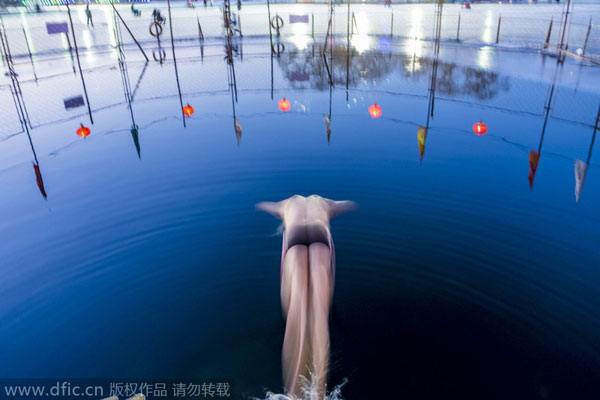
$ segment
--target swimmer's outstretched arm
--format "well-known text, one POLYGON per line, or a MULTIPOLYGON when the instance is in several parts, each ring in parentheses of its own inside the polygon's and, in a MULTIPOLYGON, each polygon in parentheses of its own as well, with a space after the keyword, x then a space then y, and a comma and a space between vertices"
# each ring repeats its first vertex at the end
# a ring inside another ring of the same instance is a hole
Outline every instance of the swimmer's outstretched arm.
POLYGON ((283 203, 285 200, 284 201, 276 202, 260 202, 255 205, 256 209, 259 210, 264 211, 276 217, 281 219, 282 217, 281 210, 282 212, 283 203))
POLYGON ((328 199, 325 199, 327 203, 328 207, 328 212, 330 219, 345 212, 355 210, 358 206, 358 204, 350 200, 336 201, 328 199))

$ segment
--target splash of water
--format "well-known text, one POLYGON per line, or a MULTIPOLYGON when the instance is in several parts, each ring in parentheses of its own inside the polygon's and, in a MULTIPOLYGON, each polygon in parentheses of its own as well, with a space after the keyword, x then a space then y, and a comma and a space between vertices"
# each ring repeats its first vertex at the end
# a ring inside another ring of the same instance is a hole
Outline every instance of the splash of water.
MULTIPOLYGON (((264 398, 254 398, 251 400, 319 400, 318 396, 318 392, 313 384, 307 380, 304 381, 301 388, 302 394, 300 397, 291 396, 283 394, 268 392, 266 393, 264 398)), ((333 389, 326 395, 324 400, 343 400, 341 392, 343 386, 347 384, 348 380, 345 377, 341 383, 333 387, 333 389)))
POLYGON ((282 236, 284 232, 285 229, 283 223, 281 223, 277 228, 275 232, 275 233, 272 234, 272 236, 282 236))

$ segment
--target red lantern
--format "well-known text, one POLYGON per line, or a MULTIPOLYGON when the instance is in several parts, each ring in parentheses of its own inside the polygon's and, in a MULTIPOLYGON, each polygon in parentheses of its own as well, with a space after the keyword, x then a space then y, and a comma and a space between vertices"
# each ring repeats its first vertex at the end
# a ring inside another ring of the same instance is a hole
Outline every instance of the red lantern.
POLYGON ((87 127, 82 124, 80 124, 80 128, 76 130, 77 135, 84 138, 88 136, 91 132, 90 128, 87 127))
POLYGON ((283 98, 284 99, 279 100, 278 104, 279 108, 281 111, 286 112, 290 110, 290 103, 287 99, 283 98))
POLYGON ((194 108, 190 105, 188 104, 182 108, 183 112, 186 117, 190 117, 192 116, 194 112, 194 108))
POLYGON ((473 130, 475 134, 479 136, 483 136, 487 131, 487 125, 481 121, 479 122, 474 124, 473 126, 473 130))
POLYGON ((370 114, 372 118, 378 118, 382 115, 382 111, 381 107, 377 105, 377 102, 369 107, 369 114, 370 114))

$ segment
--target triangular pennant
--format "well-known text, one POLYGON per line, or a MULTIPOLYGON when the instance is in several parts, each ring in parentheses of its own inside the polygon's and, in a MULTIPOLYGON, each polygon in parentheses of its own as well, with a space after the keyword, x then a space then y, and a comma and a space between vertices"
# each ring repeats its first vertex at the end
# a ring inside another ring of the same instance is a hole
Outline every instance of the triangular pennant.
POLYGON ((242 126, 239 120, 235 117, 234 118, 234 125, 236 136, 238 147, 239 145, 241 140, 242 134, 242 126))
POLYGON ((576 202, 578 202, 580 198, 584 183, 587 171, 588 165, 584 162, 580 160, 576 160, 574 165, 575 175, 575 192, 576 202))
POLYGON ((532 188, 540 157, 540 153, 534 150, 530 150, 529 157, 529 173, 528 177, 530 188, 532 188))
POLYGON ((48 198, 45 190, 44 184, 39 166, 37 164, 33 163, 33 167, 35 172, 37 185, 41 193, 44 198, 48 198))
POLYGON ((330 142, 331 132, 330 122, 330 118, 329 115, 325 114, 323 114, 323 119, 325 126, 327 135, 327 139, 328 143, 330 142))
POLYGON ((427 134, 427 130, 424 126, 419 126, 417 135, 418 139, 418 143, 420 156, 420 161, 424 160, 423 159, 425 148, 425 142, 427 134))
POLYGON ((140 151, 139 135, 137 127, 134 126, 130 131, 136 148, 137 153, 139 158, 141 158, 141 153, 140 155, 141 149, 140 151))

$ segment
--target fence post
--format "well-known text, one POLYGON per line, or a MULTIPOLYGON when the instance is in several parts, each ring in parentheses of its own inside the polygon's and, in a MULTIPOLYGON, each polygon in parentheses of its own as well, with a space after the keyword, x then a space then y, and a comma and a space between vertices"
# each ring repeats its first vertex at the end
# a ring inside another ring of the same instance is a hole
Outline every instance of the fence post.
POLYGON ((270 2, 271 1, 267 0, 268 21, 269 35, 270 39, 271 51, 271 56, 275 51, 273 46, 272 29, 271 19, 270 6, 270 2))
POLYGON ((498 24, 497 29, 496 44, 498 44, 499 43, 499 39, 501 23, 501 14, 499 14, 498 24))
POLYGON ((460 28, 461 16, 459 11, 458 17, 457 32, 456 40, 459 41, 459 36, 460 28))
MULTIPOLYGON (((141 45, 139 43, 118 11, 115 6, 113 2, 111 2, 111 5, 114 11, 121 21, 139 49, 142 53, 147 62, 149 60, 141 45)), ((171 21, 168 22, 171 23, 171 21)))
POLYGON ((550 37, 553 24, 553 17, 551 17, 551 21, 550 21, 544 44, 543 47, 544 49, 548 48, 549 44, 550 37))
MULTIPOLYGON (((69 3, 66 4, 72 34, 73 36, 73 41, 75 49, 77 61, 78 66, 84 92, 91 124, 94 125, 91 107, 89 101, 88 94, 83 73, 81 67, 76 38, 74 27, 70 10, 69 3)), ((67 36, 68 38, 68 33, 67 36)))
POLYGON ((70 53, 73 49, 73 45, 72 47, 71 42, 69 36, 67 32, 65 32, 65 36, 67 40, 69 48, 70 53))
POLYGON ((197 23, 198 27, 199 39, 200 41, 204 41, 204 36, 202 30, 201 25, 199 21, 199 17, 197 15, 197 23))
POLYGON ((312 27, 312 33, 311 33, 313 40, 314 38, 314 13, 312 13, 312 19, 311 17, 312 27))
POLYGON ((28 38, 25 30, 23 26, 22 25, 22 29, 24 36, 28 52, 29 57, 31 64, 33 73, 36 81, 38 80, 37 76, 31 50, 28 38))
POLYGON ((566 59, 568 48, 568 42, 565 46, 564 52, 562 54, 562 58, 561 63, 564 63, 565 58, 566 59))
POLYGON ((586 36, 584 44, 582 56, 585 55, 586 49, 587 47, 590 34, 592 25, 592 20, 590 16, 590 21, 588 27, 586 36))
POLYGON ((391 24, 390 33, 390 37, 393 37, 393 25, 394 21, 393 14, 393 10, 391 13, 391 24))
POLYGON ((12 55, 11 53, 5 26, 1 16, 0 17, 0 21, 2 29, 0 31, 0 35, 2 35, 6 43, 5 42, 6 50, 6 55, 3 56, 6 60, 7 66, 9 62, 12 63, 12 55))
MULTIPOLYGON (((171 1, 169 0, 167 1, 168 7, 168 14, 171 43, 174 67, 179 99, 182 118, 184 129, 186 126, 185 115, 183 109, 183 103, 177 65, 175 49, 173 34, 173 21, 171 13, 171 1)), ((230 18, 227 19, 230 21, 230 18)))

